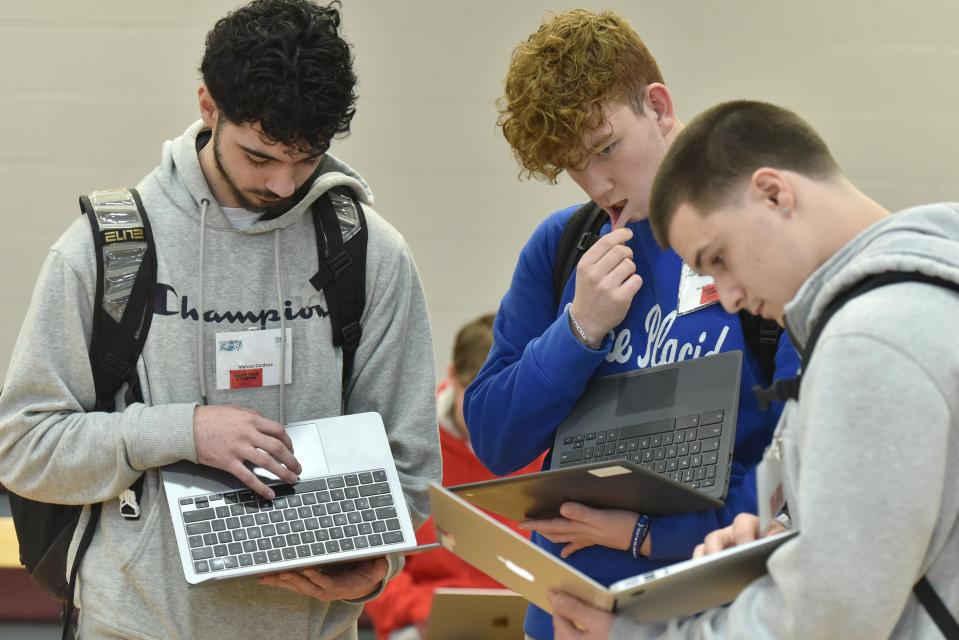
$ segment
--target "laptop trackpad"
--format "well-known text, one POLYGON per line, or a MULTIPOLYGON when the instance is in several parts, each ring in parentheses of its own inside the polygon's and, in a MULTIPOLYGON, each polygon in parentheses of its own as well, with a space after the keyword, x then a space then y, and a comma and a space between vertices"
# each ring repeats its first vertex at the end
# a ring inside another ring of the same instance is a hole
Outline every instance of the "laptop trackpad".
MULTIPOLYGON (((295 456, 302 467, 301 478, 311 478, 329 475, 329 467, 326 456, 316 424, 308 423, 289 427, 285 430, 292 441, 295 456)), ((263 468, 254 465, 253 472, 263 480, 270 483, 280 481, 277 476, 263 468)))

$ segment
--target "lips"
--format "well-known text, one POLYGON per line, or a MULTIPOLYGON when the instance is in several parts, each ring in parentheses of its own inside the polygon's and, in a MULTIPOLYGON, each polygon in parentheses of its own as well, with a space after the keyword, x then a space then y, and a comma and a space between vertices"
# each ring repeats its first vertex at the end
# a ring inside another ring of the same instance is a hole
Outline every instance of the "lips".
POLYGON ((604 208, 610 217, 612 229, 616 229, 618 227, 618 223, 621 217, 628 200, 624 199, 612 205, 604 206, 604 208))

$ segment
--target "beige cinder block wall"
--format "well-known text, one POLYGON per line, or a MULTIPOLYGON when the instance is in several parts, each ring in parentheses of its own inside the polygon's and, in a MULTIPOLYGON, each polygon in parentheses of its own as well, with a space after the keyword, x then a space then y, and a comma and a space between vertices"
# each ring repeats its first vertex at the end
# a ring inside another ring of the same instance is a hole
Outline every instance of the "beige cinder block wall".
MULTIPOLYGON (((508 284, 518 251, 538 221, 550 211, 583 199, 566 178, 557 186, 519 182, 514 162, 496 127, 494 105, 513 46, 538 26, 545 12, 578 7, 614 9, 627 16, 656 53, 683 120, 720 100, 747 97, 770 100, 798 110, 823 132, 850 177, 892 209, 922 202, 959 198, 959 165, 953 157, 959 142, 959 47, 953 26, 959 21, 959 3, 947 1, 844 0, 695 2, 691 0, 586 2, 495 0, 468 2, 433 0, 344 0, 344 25, 355 49, 361 96, 352 136, 335 144, 332 151, 358 168, 374 188, 377 207, 408 238, 421 272, 430 303, 438 368, 446 368, 452 336, 462 322, 497 305, 508 284)), ((180 133, 197 115, 195 95, 203 36, 216 18, 240 3, 226 0, 3 0, 0 4, 0 95, 0 182, 4 199, 0 254, 0 372, 4 372, 46 249, 77 214, 77 195, 104 186, 132 185, 157 163, 161 142, 180 133)))

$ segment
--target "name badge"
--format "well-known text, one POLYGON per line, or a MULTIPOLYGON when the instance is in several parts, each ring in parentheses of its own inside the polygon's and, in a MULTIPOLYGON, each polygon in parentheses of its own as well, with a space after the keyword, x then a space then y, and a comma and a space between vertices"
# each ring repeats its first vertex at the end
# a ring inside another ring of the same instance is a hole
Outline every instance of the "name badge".
MULTIPOLYGON (((260 330, 216 333, 216 385, 217 390, 228 390, 279 385, 280 352, 282 341, 279 329, 260 330)), ((284 383, 290 385, 292 381, 292 331, 287 327, 285 344, 286 346, 284 383)))
POLYGON ((785 500, 783 486, 783 468, 781 452, 781 440, 775 437, 757 469, 757 477, 759 528, 760 534, 764 534, 785 505, 785 500))
POLYGON ((683 315, 714 304, 719 301, 718 291, 714 280, 708 276, 701 275, 691 269, 687 264, 683 261, 679 286, 677 310, 677 315, 683 315))

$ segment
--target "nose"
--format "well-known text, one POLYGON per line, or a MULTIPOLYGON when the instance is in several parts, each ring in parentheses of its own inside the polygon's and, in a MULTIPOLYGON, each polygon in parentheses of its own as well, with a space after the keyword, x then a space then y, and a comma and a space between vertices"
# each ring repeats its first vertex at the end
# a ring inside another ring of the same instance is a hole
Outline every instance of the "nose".
POLYGON ((607 202, 606 196, 613 190, 613 182, 606 172, 600 170, 594 163, 590 163, 587 167, 576 171, 568 171, 569 175, 592 200, 609 204, 614 204, 607 202))
POLYGON ((738 312, 743 306, 746 297, 743 289, 727 278, 716 278, 715 280, 721 304, 726 312, 733 314, 738 312))
POLYGON ((276 168, 271 174, 266 183, 267 189, 277 196, 283 198, 291 196, 295 190, 295 182, 293 176, 293 167, 280 166, 276 168))

